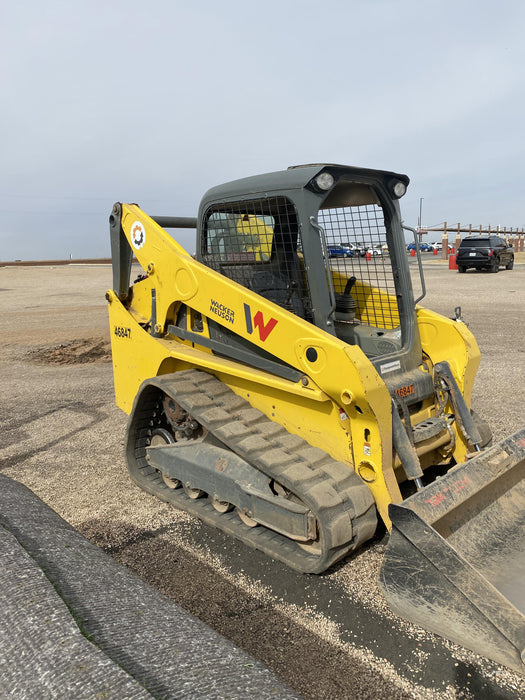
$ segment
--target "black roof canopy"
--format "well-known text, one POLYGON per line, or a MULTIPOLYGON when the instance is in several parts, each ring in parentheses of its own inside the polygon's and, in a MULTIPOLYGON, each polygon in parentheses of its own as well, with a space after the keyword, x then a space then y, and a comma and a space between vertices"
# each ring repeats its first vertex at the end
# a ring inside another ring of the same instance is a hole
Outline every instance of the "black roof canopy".
POLYGON ((334 164, 309 164, 290 167, 286 170, 273 172, 240 179, 222 184, 209 189, 204 195, 201 202, 201 210, 211 204, 224 201, 244 200, 262 197, 269 195, 284 194, 288 191, 299 190, 308 187, 321 172, 328 172, 333 175, 336 182, 340 180, 353 181, 368 184, 379 181, 385 185, 393 180, 402 181, 407 187, 410 179, 405 175, 389 171, 377 170, 334 164))

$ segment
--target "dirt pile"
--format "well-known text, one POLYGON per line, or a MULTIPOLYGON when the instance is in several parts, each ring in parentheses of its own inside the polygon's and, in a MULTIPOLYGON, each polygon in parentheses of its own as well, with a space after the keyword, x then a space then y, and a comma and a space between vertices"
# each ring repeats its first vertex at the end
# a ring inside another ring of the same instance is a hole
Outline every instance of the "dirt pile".
POLYGON ((83 339, 62 343, 52 346, 44 346, 31 350, 28 354, 28 359, 37 363, 66 365, 77 364, 111 362, 111 349, 110 344, 107 340, 100 338, 93 338, 91 339, 83 339))

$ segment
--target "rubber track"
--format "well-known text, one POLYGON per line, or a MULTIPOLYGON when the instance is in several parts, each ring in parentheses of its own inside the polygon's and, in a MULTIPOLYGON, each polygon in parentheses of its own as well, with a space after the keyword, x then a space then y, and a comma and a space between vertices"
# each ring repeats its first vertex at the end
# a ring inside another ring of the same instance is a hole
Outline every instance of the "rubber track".
POLYGON ((206 522, 300 571, 307 573, 320 573, 373 536, 377 523, 374 500, 369 490, 348 465, 333 459, 323 450, 311 446, 301 438, 288 432, 284 427, 268 418, 215 377, 198 370, 185 370, 172 375, 164 375, 148 381, 141 388, 128 428, 128 464, 132 478, 144 489, 160 498, 196 515, 206 522), (237 454, 269 477, 275 479, 299 497, 317 517, 320 545, 316 551, 303 549, 290 539, 262 526, 250 528, 243 524, 235 512, 217 513, 208 498, 189 499, 182 489, 168 489, 159 474, 146 461, 146 449, 152 429, 160 424, 162 412, 159 389, 170 396, 200 423, 237 454))

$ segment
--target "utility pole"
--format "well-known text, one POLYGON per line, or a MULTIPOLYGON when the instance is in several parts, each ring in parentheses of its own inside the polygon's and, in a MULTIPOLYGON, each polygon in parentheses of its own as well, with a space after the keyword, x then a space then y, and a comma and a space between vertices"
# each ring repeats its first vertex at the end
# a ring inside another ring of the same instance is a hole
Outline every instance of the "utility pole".
POLYGON ((424 198, 422 196, 419 201, 419 212, 418 225, 418 229, 419 243, 423 242, 422 241, 422 234, 421 230, 422 220, 422 203, 424 198))

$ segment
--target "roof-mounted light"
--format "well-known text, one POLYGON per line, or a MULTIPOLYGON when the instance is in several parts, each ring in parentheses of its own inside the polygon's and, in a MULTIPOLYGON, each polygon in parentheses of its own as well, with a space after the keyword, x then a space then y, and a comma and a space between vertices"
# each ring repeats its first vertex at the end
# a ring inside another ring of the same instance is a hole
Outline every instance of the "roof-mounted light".
POLYGON ((320 190, 326 191, 330 189, 334 184, 334 178, 329 172, 324 172, 317 176, 315 180, 316 184, 320 190))
POLYGON ((407 188, 406 184, 400 180, 394 180, 391 185, 393 195, 397 198, 403 197, 406 192, 407 188))

